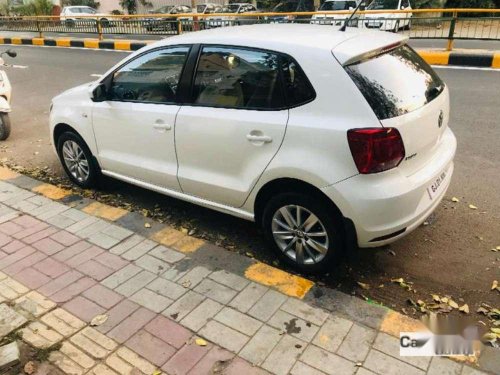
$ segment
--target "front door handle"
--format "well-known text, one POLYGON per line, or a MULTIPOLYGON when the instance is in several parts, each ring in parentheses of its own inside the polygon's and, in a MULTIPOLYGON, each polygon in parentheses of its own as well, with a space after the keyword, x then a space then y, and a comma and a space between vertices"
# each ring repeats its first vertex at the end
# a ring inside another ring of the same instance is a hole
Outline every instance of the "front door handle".
POLYGON ((272 138, 268 136, 264 135, 261 135, 249 134, 245 137, 251 142, 257 142, 268 143, 272 142, 272 138))

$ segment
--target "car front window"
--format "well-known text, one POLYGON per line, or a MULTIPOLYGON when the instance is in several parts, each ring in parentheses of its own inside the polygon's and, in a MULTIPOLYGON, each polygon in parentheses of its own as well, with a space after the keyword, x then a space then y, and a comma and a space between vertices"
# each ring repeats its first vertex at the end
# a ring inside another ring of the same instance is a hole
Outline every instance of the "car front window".
POLYGON ((190 48, 186 46, 180 46, 154 51, 143 55, 132 61, 114 73, 110 93, 110 99, 120 101, 129 101, 151 103, 170 103, 175 102, 176 98, 177 88, 184 64, 190 48))
POLYGON ((398 9, 399 0, 375 0, 366 8, 369 10, 374 10, 393 9, 398 9))

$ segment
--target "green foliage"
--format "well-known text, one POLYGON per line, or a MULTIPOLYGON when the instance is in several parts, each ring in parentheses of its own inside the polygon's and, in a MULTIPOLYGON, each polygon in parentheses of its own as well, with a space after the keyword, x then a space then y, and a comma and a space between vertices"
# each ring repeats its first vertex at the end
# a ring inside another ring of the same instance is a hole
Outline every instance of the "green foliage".
POLYGON ((120 0, 120 6, 125 10, 126 10, 128 14, 135 14, 137 11, 137 7, 138 1, 142 6, 152 7, 153 5, 150 1, 144 0, 120 0))
POLYGON ((495 2, 492 0, 448 0, 446 3, 446 7, 449 8, 495 8, 495 2))
POLYGON ((96 9, 100 6, 100 3, 98 1, 92 0, 64 0, 63 3, 64 6, 88 6, 93 8, 96 9))
POLYGON ((53 4, 51 0, 34 0, 26 4, 13 8, 13 13, 15 13, 23 16, 44 15, 52 15, 53 4))
POLYGON ((424 9, 437 8, 441 8, 444 6, 445 0, 414 0, 412 3, 412 7, 415 9, 424 9))

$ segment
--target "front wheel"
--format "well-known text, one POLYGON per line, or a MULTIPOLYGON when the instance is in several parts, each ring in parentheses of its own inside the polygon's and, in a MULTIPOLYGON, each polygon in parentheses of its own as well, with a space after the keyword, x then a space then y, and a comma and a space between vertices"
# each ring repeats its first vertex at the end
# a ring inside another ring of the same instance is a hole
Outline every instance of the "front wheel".
POLYGON ((66 173, 72 182, 83 188, 90 188, 95 186, 100 175, 99 167, 90 150, 84 141, 80 136, 73 132, 68 132, 62 133, 57 142, 57 149, 60 160, 66 173))
POLYGON ((11 125, 10 118, 8 114, 9 113, 0 113, 0 139, 1 141, 5 140, 9 137, 11 130, 11 125))
POLYGON ((302 272, 309 273, 318 273, 332 270, 339 262, 344 251, 345 243, 345 236, 341 217, 324 199, 299 193, 282 193, 270 199, 264 210, 262 223, 266 236, 279 256, 288 264, 302 272))

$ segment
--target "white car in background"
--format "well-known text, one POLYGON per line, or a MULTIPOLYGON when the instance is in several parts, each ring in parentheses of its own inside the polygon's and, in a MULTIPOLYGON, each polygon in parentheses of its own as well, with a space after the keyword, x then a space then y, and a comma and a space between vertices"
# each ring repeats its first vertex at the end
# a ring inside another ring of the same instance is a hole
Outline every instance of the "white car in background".
MULTIPOLYGON (((370 14, 365 14, 362 16, 363 20, 363 26, 367 28, 380 30, 398 32, 400 29, 411 28, 411 21, 412 13, 382 13, 370 14)), ((412 10, 410 0, 374 0, 365 10, 375 10, 379 11, 386 10, 412 10)))
MULTIPOLYGON (((313 15, 311 20, 311 24, 332 25, 336 25, 341 26, 343 21, 351 15, 349 14, 335 14, 334 11, 354 11, 358 5, 358 1, 354 0, 327 0, 318 8, 317 14, 313 15), (327 13, 320 13, 322 12, 329 12, 327 13)), ((354 21, 353 19, 354 24, 348 26, 356 26, 357 20, 359 17, 355 17, 354 21)))
POLYGON ((245 25, 259 23, 259 17, 238 17, 239 14, 250 13, 257 13, 259 12, 255 6, 251 4, 247 3, 231 3, 226 6, 216 13, 223 13, 229 16, 218 16, 208 17, 206 23, 208 28, 213 28, 226 26, 245 25))
POLYGON ((109 14, 102 13, 98 13, 97 10, 88 6, 67 6, 62 9, 60 15, 60 19, 66 26, 73 27, 79 25, 85 24, 85 21, 92 21, 99 19, 103 27, 106 27, 110 25, 109 14))
POLYGON ((97 80, 71 89, 53 98, 50 113, 50 138, 69 178, 80 187, 91 188, 104 175, 258 223, 278 255, 303 272, 330 271, 351 242, 364 247, 382 246, 399 239, 418 227, 438 206, 450 184, 457 141, 448 125, 450 113, 448 89, 431 67, 406 43, 407 39, 399 34, 375 32, 350 28, 343 32, 337 28, 303 24, 269 24, 216 29, 184 34, 159 41, 129 55, 97 80))

